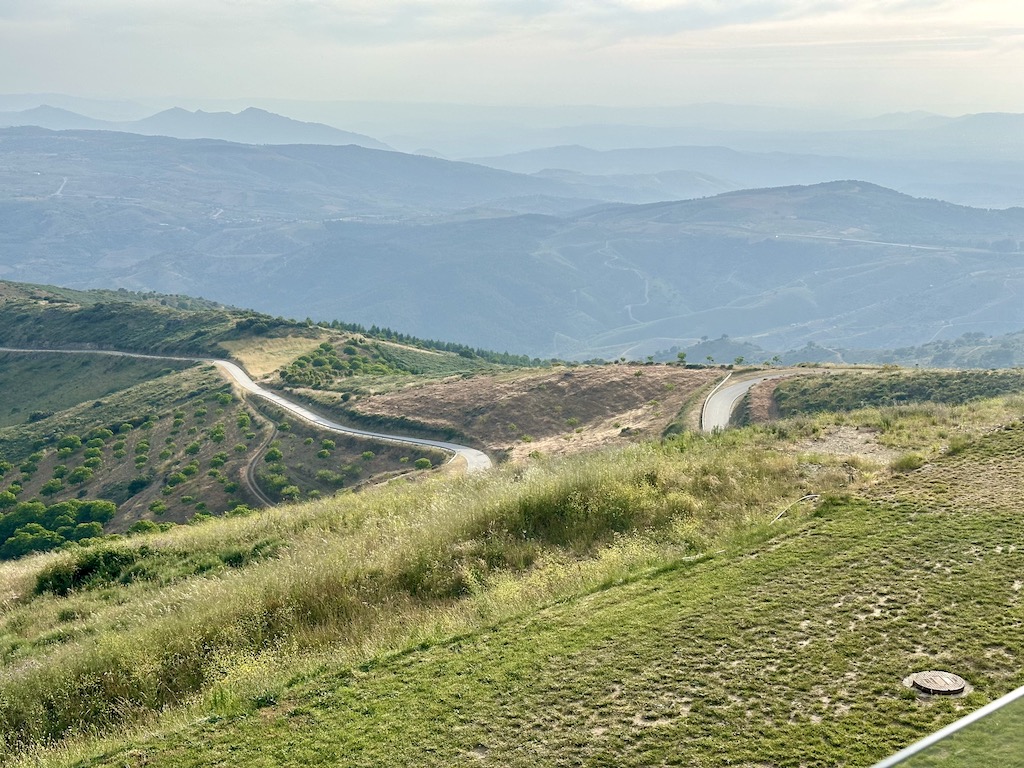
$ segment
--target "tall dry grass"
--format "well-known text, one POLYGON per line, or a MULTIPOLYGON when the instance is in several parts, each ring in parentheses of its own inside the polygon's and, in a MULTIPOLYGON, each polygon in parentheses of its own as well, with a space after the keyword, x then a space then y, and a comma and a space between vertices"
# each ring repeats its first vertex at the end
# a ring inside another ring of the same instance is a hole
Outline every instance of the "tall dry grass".
POLYGON ((271 657, 279 670, 325 650, 351 660, 520 614, 545 602, 592 589, 718 547, 734 533, 765 522, 783 500, 802 492, 796 460, 772 449, 771 437, 750 431, 707 439, 686 435, 663 446, 643 446, 469 478, 443 479, 414 486, 393 484, 365 494, 349 495, 135 539, 121 546, 144 547, 154 566, 145 578, 126 583, 94 583, 65 597, 36 593, 40 575, 73 564, 82 552, 66 552, 0 567, 0 579, 10 575, 10 591, 0 604, 0 647, 6 663, 0 674, 0 729, 6 754, 71 734, 114 726, 184 703, 205 691, 213 706, 230 709, 248 669, 271 657), (274 557, 212 572, 183 575, 173 554, 190 557, 268 540, 284 543, 274 557))

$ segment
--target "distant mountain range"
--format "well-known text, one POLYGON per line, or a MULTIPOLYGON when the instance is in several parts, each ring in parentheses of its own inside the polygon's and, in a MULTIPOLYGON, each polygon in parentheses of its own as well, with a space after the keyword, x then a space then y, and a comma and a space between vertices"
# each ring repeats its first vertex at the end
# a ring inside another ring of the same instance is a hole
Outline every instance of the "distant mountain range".
MULTIPOLYGON (((524 175, 470 164, 352 146, 260 146, 112 133, 21 128, 0 130, 0 277, 10 280, 191 294, 280 315, 381 325, 417 335, 543 357, 638 357, 724 335, 775 353, 813 343, 823 348, 895 348, 973 333, 999 334, 1024 329, 1024 209, 983 210, 912 197, 866 182, 851 181, 739 191, 698 199, 635 206, 587 198, 571 174, 524 175)), ((715 186, 715 179, 682 175, 672 183, 715 186)))
MULTIPOLYGON (((236 112, 170 109, 132 121, 97 120, 68 108, 124 113, 144 109, 135 103, 95 103, 52 94, 1 97, 0 127, 31 125, 57 130, 103 130, 186 138, 214 138, 250 144, 290 144, 355 145, 375 149, 406 148, 422 155, 458 159, 503 170, 536 175, 575 189, 569 197, 585 200, 644 203, 699 197, 747 188, 821 183, 842 178, 857 178, 913 195, 987 208, 1024 207, 1024 114, 993 113, 949 117, 914 111, 853 120, 811 112, 712 104, 660 109, 565 108, 561 109, 464 107, 449 105, 306 104, 302 102, 270 102, 283 108, 321 116, 335 124, 361 123, 389 139, 387 144, 364 133, 340 130, 322 122, 303 122, 248 105, 236 112), (497 148, 511 145, 530 147, 519 152, 473 152, 481 147, 497 148), (34 108, 11 110, 35 102, 34 108)), ((564 203, 550 200, 532 204, 532 211, 565 212, 564 203)))
MULTIPOLYGON (((819 183, 836 179, 857 178, 915 195, 982 207, 1004 208, 1024 205, 1024 115, 976 116, 960 119, 927 120, 923 129, 850 132, 829 137, 821 134, 776 138, 790 151, 738 149, 723 143, 597 150, 579 145, 556 146, 505 155, 467 158, 471 162, 520 173, 552 175, 555 171, 588 175, 622 186, 630 183, 649 186, 649 176, 684 172, 705 182, 705 192, 694 186, 681 187, 679 198, 756 187, 819 183)), ((753 136, 705 135, 707 141, 755 143, 753 136)), ((762 134, 755 139, 765 145, 769 143, 762 134)))
POLYGON ((324 124, 298 121, 267 111, 251 107, 238 113, 191 111, 179 108, 172 108, 139 120, 118 122, 94 119, 64 109, 43 105, 17 112, 0 113, 0 127, 33 126, 56 130, 102 130, 181 138, 211 138, 249 144, 295 144, 354 145, 376 149, 390 149, 387 145, 368 136, 341 130, 324 124))

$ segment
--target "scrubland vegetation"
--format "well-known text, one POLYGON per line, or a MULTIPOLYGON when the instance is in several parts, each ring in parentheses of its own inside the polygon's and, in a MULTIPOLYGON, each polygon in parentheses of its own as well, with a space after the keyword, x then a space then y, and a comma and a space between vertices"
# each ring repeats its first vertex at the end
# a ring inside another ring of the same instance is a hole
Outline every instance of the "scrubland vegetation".
POLYGON ((891 368, 871 374, 834 372, 824 376, 812 378, 804 377, 781 382, 775 390, 775 400, 782 416, 825 411, 848 411, 866 407, 930 402, 935 403, 960 404, 973 400, 1024 391, 1024 369, 951 371, 947 370, 905 370, 891 368))
POLYGON ((1019 668, 1023 548, 1016 502, 1024 440, 1020 397, 958 406, 924 405, 815 416, 703 438, 689 432, 667 441, 467 478, 398 485, 0 565, 2 584, 0 720, 9 761, 46 765, 209 765, 228 760, 249 764, 449 765, 486 758, 509 764, 867 764, 1023 682, 1019 668), (869 432, 889 449, 922 457, 917 468, 890 466, 876 457, 809 452, 807 443, 851 428, 869 432), (922 700, 900 683, 913 670, 948 667, 970 679, 974 691, 964 699, 922 700), (62 748, 39 747, 69 736, 62 748))
POLYGON ((480 479, 440 479, 426 486, 388 487, 369 493, 208 523, 202 526, 7 565, 4 581, 12 586, 6 600, 3 633, 8 674, 0 716, 10 745, 43 741, 80 728, 107 724, 182 702, 218 681, 228 657, 248 658, 268 653, 295 655, 340 645, 350 654, 399 648, 426 624, 457 629, 499 619, 556 598, 611 583, 636 569, 674 558, 698 555, 752 522, 762 521, 798 482, 796 462, 753 441, 708 443, 689 437, 662 448, 648 447, 480 479))
MULTIPOLYGON (((1024 543, 1019 522, 1019 489, 1024 483, 1024 399, 1019 371, 834 373, 781 384, 779 401, 793 418, 707 436, 685 431, 657 442, 623 444, 647 411, 679 424, 714 371, 608 366, 597 390, 573 369, 551 368, 527 385, 499 391, 500 377, 483 377, 445 418, 464 410, 501 439, 535 434, 567 444, 603 427, 618 446, 560 459, 535 450, 525 462, 468 478, 417 472, 413 483, 395 476, 438 464, 440 455, 323 434, 238 398, 211 368, 117 367, 118 386, 104 395, 87 388, 91 366, 55 362, 68 384, 67 403, 18 391, 18 413, 37 414, 0 430, 0 556, 20 557, 0 563, 0 762, 21 766, 188 765, 447 765, 869 764, 1021 683, 1024 543), (969 679, 972 692, 960 699, 921 699, 901 683, 912 671, 945 667, 969 679), (254 511, 246 485, 280 506, 254 511), (625 375, 636 403, 620 396, 625 375)), ((273 345, 230 341, 233 355, 257 354, 280 383, 349 408, 369 384, 415 402, 444 384, 402 389, 396 383, 413 375, 466 377, 497 365, 469 350, 412 349, 353 329, 290 325, 273 345)), ((36 310, 69 313, 33 324, 34 332, 74 330, 72 297, 39 294, 36 310)), ((225 339, 266 320, 252 315, 195 342, 225 339)), ((165 319, 183 310, 138 296, 135 310, 165 319)), ((401 425, 407 407, 361 416, 401 425)))

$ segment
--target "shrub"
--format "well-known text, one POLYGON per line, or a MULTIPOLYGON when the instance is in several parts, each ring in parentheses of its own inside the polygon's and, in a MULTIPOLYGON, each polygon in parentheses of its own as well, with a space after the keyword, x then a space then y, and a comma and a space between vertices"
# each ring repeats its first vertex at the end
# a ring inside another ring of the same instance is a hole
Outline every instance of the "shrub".
POLYGON ((80 448, 82 444, 82 440, 79 436, 72 434, 68 434, 60 439, 57 444, 58 449, 67 449, 70 453, 80 448))
POLYGON ((895 471, 904 473, 913 471, 920 468, 926 463, 926 458, 919 454, 911 452, 902 455, 893 460, 890 465, 891 469, 895 471))
POLYGON ((122 578, 129 567, 133 565, 149 551, 146 547, 135 549, 123 546, 89 548, 72 559, 60 562, 42 570, 37 577, 35 589, 36 594, 51 593, 64 596, 76 589, 80 589, 97 582, 113 582, 122 578))

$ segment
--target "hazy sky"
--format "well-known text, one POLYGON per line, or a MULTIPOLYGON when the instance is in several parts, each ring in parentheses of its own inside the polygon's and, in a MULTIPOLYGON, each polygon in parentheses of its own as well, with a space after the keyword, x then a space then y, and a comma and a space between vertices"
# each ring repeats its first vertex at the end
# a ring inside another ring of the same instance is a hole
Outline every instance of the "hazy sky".
POLYGON ((57 92, 101 98, 217 98, 282 97, 317 100, 435 101, 492 104, 674 105, 709 101, 833 107, 856 113, 925 109, 950 114, 995 110, 1024 112, 1024 0, 491 0, 0 0, 0 93, 57 92))

